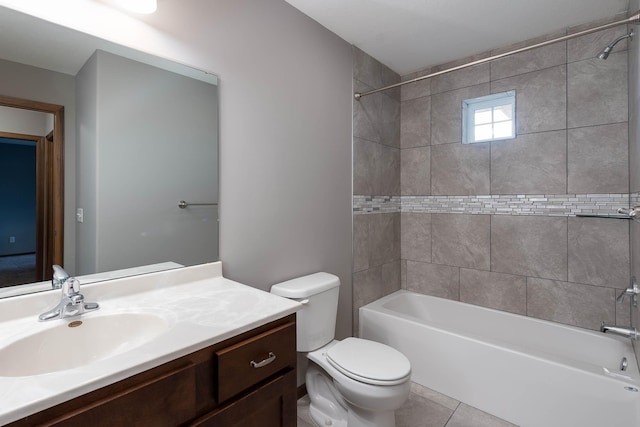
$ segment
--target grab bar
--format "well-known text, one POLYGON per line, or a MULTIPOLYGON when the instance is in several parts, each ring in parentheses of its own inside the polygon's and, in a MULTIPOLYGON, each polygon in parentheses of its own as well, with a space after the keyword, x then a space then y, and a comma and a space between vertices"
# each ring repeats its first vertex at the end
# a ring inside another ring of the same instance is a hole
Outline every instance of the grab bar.
POLYGON ((189 206, 216 206, 219 204, 215 203, 187 203, 186 201, 182 200, 178 203, 178 207, 182 209, 184 209, 189 206))

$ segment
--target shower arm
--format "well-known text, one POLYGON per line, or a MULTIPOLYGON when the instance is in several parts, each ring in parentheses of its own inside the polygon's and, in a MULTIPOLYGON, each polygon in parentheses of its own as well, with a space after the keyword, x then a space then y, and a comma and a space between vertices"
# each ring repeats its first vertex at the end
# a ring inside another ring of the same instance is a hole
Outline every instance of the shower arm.
POLYGON ((405 81, 369 91, 365 92, 356 92, 353 97, 358 101, 363 97, 394 88, 444 74, 506 57, 515 54, 535 49, 559 42, 564 41, 596 32, 621 25, 630 24, 640 24, 640 11, 638 11, 626 18, 606 24, 594 27, 574 33, 524 47, 488 57, 450 68, 405 81))
POLYGON ((627 39, 633 40, 634 32, 632 29, 628 34, 623 35, 617 38, 603 49, 597 56, 597 58, 604 60, 606 60, 617 43, 623 40, 629 38, 627 39))

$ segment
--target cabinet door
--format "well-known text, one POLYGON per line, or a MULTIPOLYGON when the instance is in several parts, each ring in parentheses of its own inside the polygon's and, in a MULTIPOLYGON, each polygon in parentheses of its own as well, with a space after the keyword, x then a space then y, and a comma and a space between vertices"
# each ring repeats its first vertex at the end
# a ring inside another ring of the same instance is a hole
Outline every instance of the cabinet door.
POLYGON ((285 374, 277 377, 247 395, 200 418, 190 425, 194 427, 296 427, 297 422, 296 389, 296 378, 295 369, 285 374))
POLYGON ((287 368, 296 366, 296 326, 294 322, 289 322, 231 346, 222 349, 216 352, 217 368, 218 402, 222 403, 275 374, 287 368))
POLYGON ((180 367, 147 381, 100 400, 96 401, 51 421, 42 424, 59 427, 92 427, 135 426, 174 427, 192 419, 195 413, 195 371, 193 365, 180 367))

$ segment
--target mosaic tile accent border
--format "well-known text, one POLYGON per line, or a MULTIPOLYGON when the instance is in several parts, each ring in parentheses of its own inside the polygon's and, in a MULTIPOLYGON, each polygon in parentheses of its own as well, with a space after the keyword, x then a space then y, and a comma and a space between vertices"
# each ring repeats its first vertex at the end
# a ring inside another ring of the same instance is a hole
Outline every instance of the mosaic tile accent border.
POLYGON ((640 199, 640 193, 635 193, 631 195, 625 194, 571 194, 549 195, 489 195, 467 196, 353 196, 353 210, 355 214, 406 212, 431 213, 451 213, 505 215, 571 216, 579 214, 614 216, 618 215, 616 210, 621 207, 629 207, 630 198, 637 203, 640 199))
POLYGON ((378 213, 392 213, 401 211, 401 196, 367 196, 353 195, 353 210, 355 214, 378 213))

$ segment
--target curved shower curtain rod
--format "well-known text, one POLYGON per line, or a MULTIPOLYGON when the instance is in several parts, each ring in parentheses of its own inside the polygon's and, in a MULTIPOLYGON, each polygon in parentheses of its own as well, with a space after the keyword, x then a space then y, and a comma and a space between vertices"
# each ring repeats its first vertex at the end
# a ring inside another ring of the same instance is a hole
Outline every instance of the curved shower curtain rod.
POLYGON ((450 68, 406 81, 365 92, 356 92, 353 97, 359 101, 362 97, 405 85, 440 75, 472 66, 477 65, 505 57, 511 55, 546 46, 554 43, 571 39, 620 25, 629 24, 640 24, 640 11, 638 11, 627 18, 581 31, 542 42, 529 46, 517 49, 478 60, 450 68))

